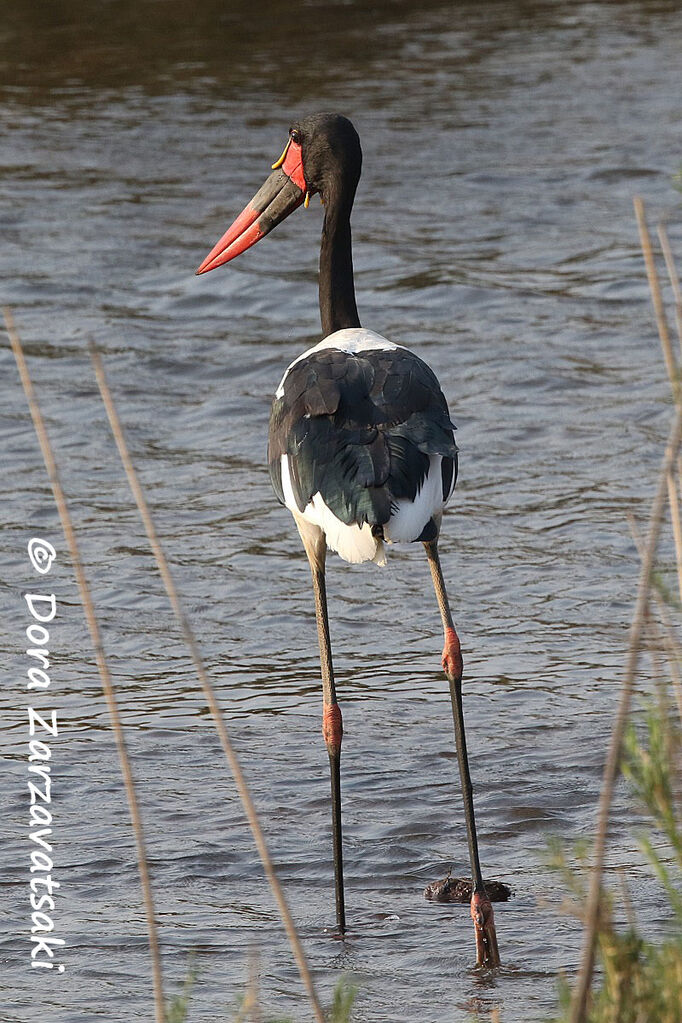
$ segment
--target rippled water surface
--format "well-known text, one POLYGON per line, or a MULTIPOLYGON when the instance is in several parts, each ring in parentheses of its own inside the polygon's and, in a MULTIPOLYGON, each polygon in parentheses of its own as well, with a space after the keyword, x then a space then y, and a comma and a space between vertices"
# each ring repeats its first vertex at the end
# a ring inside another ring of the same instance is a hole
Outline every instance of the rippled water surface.
MULTIPOLYGON (((577 966, 578 927, 559 912, 558 882, 545 865, 547 835, 590 835, 638 570, 625 513, 647 509, 668 424, 667 385, 652 326, 631 199, 641 192, 660 213, 679 203, 670 181, 679 164, 682 14, 673 3, 353 3, 70 3, 14 7, 0 26, 1 299, 12 304, 69 496, 105 637, 147 826, 167 984, 177 990, 194 951, 198 970, 189 1021, 228 1018, 247 981, 249 947, 258 947, 267 1011, 308 1019, 304 996, 230 776, 158 579, 111 440, 85 347, 90 338, 100 346, 140 474, 254 793, 320 989, 327 1000, 342 970, 356 977, 356 1020, 463 1021, 499 1009, 505 1023, 544 1019, 556 1004, 556 971, 577 966), (308 569, 292 521, 272 496, 264 458, 270 397, 288 361, 319 337, 315 268, 322 213, 316 201, 229 267, 198 279, 192 271, 268 173, 293 117, 317 108, 341 110, 354 120, 364 145, 364 169, 353 220, 358 305, 363 323, 418 351, 437 371, 459 428, 461 479, 443 529, 442 556, 466 658, 465 697, 484 873, 511 882, 517 897, 496 912, 504 967, 497 977, 476 972, 467 907, 428 905, 420 894, 427 881, 469 871, 448 696, 439 668, 440 624, 421 547, 392 549, 388 569, 328 563, 332 636, 345 725, 343 779, 349 936, 334 938, 326 755, 320 733, 319 673, 308 569)), ((112 736, 68 558, 12 355, 2 346, 2 616, 4 752, 0 1020, 140 1022, 151 1018, 151 985, 134 845, 112 736), (25 553, 32 535, 49 538, 60 553, 50 578, 60 609, 50 631, 52 688, 32 701, 43 711, 57 709, 61 733, 52 742, 55 876, 61 885, 54 916, 66 942, 62 975, 28 968, 25 593, 39 586, 25 553)), ((639 867, 627 804, 621 794, 610 865, 639 867)), ((659 913, 658 895, 641 874, 642 912, 659 913)))

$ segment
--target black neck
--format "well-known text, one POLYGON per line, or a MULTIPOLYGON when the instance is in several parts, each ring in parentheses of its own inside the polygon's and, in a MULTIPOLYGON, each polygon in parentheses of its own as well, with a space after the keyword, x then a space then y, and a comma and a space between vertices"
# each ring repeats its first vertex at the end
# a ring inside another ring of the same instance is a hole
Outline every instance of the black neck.
POLYGON ((355 298, 352 256, 350 217, 352 199, 334 198, 325 198, 325 212, 320 255, 319 290, 319 301, 323 336, 347 327, 359 327, 360 323, 355 298))

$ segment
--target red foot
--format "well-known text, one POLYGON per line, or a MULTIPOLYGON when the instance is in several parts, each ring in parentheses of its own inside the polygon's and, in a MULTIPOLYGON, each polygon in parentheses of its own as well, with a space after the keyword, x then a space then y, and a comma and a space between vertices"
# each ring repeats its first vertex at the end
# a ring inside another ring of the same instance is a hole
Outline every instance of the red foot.
POLYGON ((463 662, 461 652, 459 639, 454 628, 450 627, 445 629, 445 643, 442 656, 442 667, 449 680, 460 680, 463 672, 463 662))
POLYGON ((323 718, 322 731, 325 742, 330 753, 340 751, 343 732, 341 711, 338 704, 324 705, 323 712, 323 718))
POLYGON ((500 965, 500 959, 495 927, 493 909, 487 894, 480 892, 474 892, 471 901, 471 914, 474 924, 477 958, 477 966, 485 965, 495 967, 500 965))

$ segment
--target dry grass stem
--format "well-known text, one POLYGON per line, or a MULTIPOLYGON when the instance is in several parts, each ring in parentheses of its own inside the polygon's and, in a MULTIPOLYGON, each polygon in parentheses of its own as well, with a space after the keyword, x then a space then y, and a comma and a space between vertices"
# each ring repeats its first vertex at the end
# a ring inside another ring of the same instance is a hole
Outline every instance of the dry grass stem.
POLYGON ((671 518, 675 549, 679 596, 682 602, 682 524, 680 520, 680 506, 678 492, 677 481, 675 477, 675 467, 673 466, 667 480, 669 502, 671 514, 671 518))
MULTIPOLYGON (((603 778, 599 805, 593 864, 586 908, 581 963, 570 1007, 569 1023, 585 1023, 594 966, 601 902, 601 890, 609 819, 615 781, 618 774, 624 737, 645 626, 648 619, 653 567, 664 515, 664 508, 667 494, 671 509, 680 587, 682 594, 682 533, 679 516, 679 502, 675 469, 679 470, 680 446, 682 438, 682 413, 677 366, 670 339, 656 266, 642 199, 636 196, 634 204, 646 269, 657 326, 667 370, 676 404, 676 410, 669 436, 649 521, 648 539, 645 546, 640 543, 641 563, 636 602, 632 624, 618 710, 613 726, 603 778)), ((666 263, 677 300, 679 287, 666 232, 663 228, 659 233, 666 258, 666 263)), ((673 638, 670 643, 676 660, 677 642, 673 638)), ((668 621, 667 633, 671 635, 672 630, 668 621)))
POLYGON ((627 656, 618 710, 613 726, 602 782, 594 851, 594 860, 590 880, 580 968, 571 1004, 570 1023, 584 1023, 594 967, 596 938, 600 917, 602 877, 604 869, 607 833, 614 788, 618 773, 623 741, 638 664, 643 632, 649 604, 651 579, 665 508, 668 478, 677 459, 682 439, 682 410, 678 407, 671 427, 649 521, 648 537, 641 564, 634 615, 630 631, 627 656))
POLYGON ((98 384, 125 472, 139 511, 170 602, 195 666, 198 677, 217 730, 222 748, 234 778, 267 877, 273 891, 298 967, 303 984, 308 994, 318 1023, 325 1023, 325 1017, 319 1002, 301 943, 285 896, 278 879, 251 795, 236 754, 229 738, 223 715, 207 672, 192 628, 185 614, 147 503, 129 453, 122 427, 107 383, 101 358, 93 346, 89 345, 98 384))
MULTIPOLYGON (((656 270, 642 199, 636 196, 634 205, 654 313, 674 398, 677 406, 649 519, 648 539, 641 553, 641 563, 634 616, 630 632, 627 657, 618 711, 612 730, 603 776, 599 806, 593 865, 587 902, 580 970, 572 999, 570 1017, 571 1023, 585 1023, 594 967, 596 938, 599 924, 602 878, 611 801, 619 770, 625 730, 628 717, 645 624, 647 620, 654 558, 663 523, 666 494, 670 501, 678 567, 678 582, 682 577, 682 532, 679 519, 679 503, 675 475, 682 436, 682 410, 679 403, 679 386, 677 366, 671 343, 661 289, 656 270)), ((671 279, 677 280, 669 245, 667 263, 671 279)))
POLYGON ((682 353, 682 291, 676 267, 665 224, 661 222, 658 227, 658 235, 673 293, 674 301, 676 327, 681 350, 682 353))
MULTIPOLYGON (((682 663, 682 647, 678 641, 668 610, 667 604, 657 587, 653 587, 653 594, 660 617, 663 636, 663 643, 668 655, 668 666, 679 717, 682 724, 682 681, 679 668, 682 663)), ((636 547, 641 559, 644 554, 644 543, 633 515, 629 513, 627 518, 636 547)))
POLYGON ((675 395, 677 391, 677 368, 670 338, 656 266, 649 232, 646 220, 643 200, 639 197, 635 197, 633 201, 639 230, 641 244, 656 321, 668 375, 675 395))
POLYGON ((163 991, 162 972, 153 897, 148 867, 143 829, 132 773, 114 689, 104 651, 100 631, 82 562, 70 514, 60 480, 53 452, 29 374, 20 340, 9 308, 4 306, 3 311, 6 328, 17 365, 55 500, 76 578, 114 733, 136 844, 138 865, 145 908, 152 964, 154 1001, 156 1023, 165 1023, 165 1004, 163 991))
MULTIPOLYGON (((633 201, 639 230, 641 244, 656 321, 667 371, 675 400, 678 401, 680 396, 680 383, 677 365, 670 338, 659 279, 645 213, 644 202, 640 197, 635 197, 633 201)), ((678 577, 678 588, 682 600, 682 524, 680 520, 680 507, 673 466, 671 467, 668 488, 675 546, 678 577)), ((663 224, 660 224, 658 230, 671 283, 677 306, 679 291, 679 281, 666 230, 663 224)), ((680 334, 680 343, 682 346, 682 334, 680 334)))
POLYGON ((662 220, 658 226, 658 235, 669 276, 675 303, 682 306, 682 291, 675 264, 674 258, 670 244, 665 224, 662 220))
MULTIPOLYGON (((658 227, 658 234, 673 294, 674 301, 676 326, 681 350, 682 352, 682 292, 676 266, 665 225, 662 221, 658 227)), ((679 485, 681 477, 680 464, 678 459, 677 468, 677 480, 672 472, 668 482, 673 532, 675 547, 680 598, 682 601, 682 524, 680 518, 679 485)), ((676 371, 675 379, 671 381, 673 392, 679 400, 678 389, 680 385, 680 380, 676 371)), ((644 223, 644 212, 642 203, 642 219, 644 223)))

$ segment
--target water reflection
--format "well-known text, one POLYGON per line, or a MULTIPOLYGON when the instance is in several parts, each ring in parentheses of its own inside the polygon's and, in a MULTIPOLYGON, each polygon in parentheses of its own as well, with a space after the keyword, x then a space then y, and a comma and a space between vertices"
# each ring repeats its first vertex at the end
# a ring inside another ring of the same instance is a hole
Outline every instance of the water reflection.
MULTIPOLYGON (((291 103, 319 93, 320 83, 337 84, 363 67, 369 81, 376 70, 400 58, 415 64, 418 75, 425 73, 419 52, 414 52, 411 31, 444 30, 465 42, 479 42, 489 50, 497 37, 520 22, 538 30, 557 19, 556 4, 494 3, 484 9, 472 3, 426 2, 417 6, 410 0, 383 0, 370 6, 357 2, 306 2, 283 9, 279 2, 234 0, 229 5, 213 0, 197 5, 186 0, 149 0, 141 5, 128 0, 99 6, 96 15, 89 0, 65 0, 42 13, 28 5, 15 5, 6 12, 2 29, 8 88, 59 89, 140 87, 171 94, 184 85, 220 88, 226 101, 253 87, 274 87, 291 103)), ((452 64, 466 62, 452 46, 452 64)))
MULTIPOLYGON (((7 95, 35 101, 41 92, 57 90, 60 95, 87 102, 82 88, 102 90, 137 86, 154 93, 174 94, 180 88, 218 91, 225 101, 244 99, 250 89, 274 90, 288 103, 315 102, 315 97, 362 75, 366 91, 376 87, 376 79, 391 68, 453 95, 475 76, 479 95, 495 97, 500 76, 490 77, 490 58, 496 54, 510 57, 505 79, 513 88, 519 77, 512 59, 525 51, 526 69, 540 85, 556 73, 551 59, 578 40, 585 50, 574 58, 576 65, 594 58, 605 22, 621 25, 633 44, 640 39, 657 43, 662 20, 679 12, 673 0, 645 0, 610 6, 603 16, 583 4, 499 0, 485 5, 447 0, 428 0, 416 6, 411 0, 380 0, 369 7, 358 0, 310 0, 284 8, 275 0, 234 0, 227 6, 219 0, 206 0, 198 5, 187 0, 123 0, 94 8, 90 0, 64 0, 42 11, 30 4, 14 4, 3 14, 0 61, 7 95), (527 43, 544 35, 547 41, 542 55, 528 54, 527 43), (425 61, 424 42, 435 50, 433 61, 425 61)), ((485 117, 472 118, 470 127, 485 128, 485 117)), ((547 110, 538 112, 537 124, 545 127, 547 110)))
MULTIPOLYGON (((44 8, 14 4, 0 29, 2 292, 13 302, 80 528, 143 789, 169 982, 181 983, 193 948, 202 966, 189 1020, 212 1017, 246 982, 245 947, 261 944, 271 1014, 304 1016, 301 992, 248 832, 129 500, 85 356, 86 339, 100 343, 140 472, 229 718, 317 974, 327 995, 341 967, 359 976, 358 1020, 458 1019, 500 1006, 505 1023, 550 1015, 557 971, 577 961, 576 927, 558 914, 554 880, 544 865, 545 834, 589 834, 637 569, 624 515, 647 501, 666 429, 666 385, 652 330, 630 202, 638 188, 663 207, 676 201, 668 182, 677 162, 680 15, 674 3, 304 4, 166 3, 99 5, 72 1, 44 8), (470 925, 463 907, 429 905, 420 896, 425 883, 467 864, 446 691, 438 670, 439 626, 420 552, 396 551, 386 574, 329 564, 333 637, 347 733, 343 768, 351 938, 342 949, 332 937, 326 762, 319 734, 318 668, 307 568, 288 516, 274 504, 263 460, 269 399, 287 362, 319 334, 315 279, 320 209, 292 218, 238 267, 197 281, 192 271, 231 214, 242 208, 300 109, 334 105, 357 120, 366 156, 354 220, 358 299, 363 321, 418 350, 437 370, 459 426, 463 473, 442 546, 467 663, 466 704, 485 872, 512 882, 517 899, 500 908, 498 930, 506 968, 494 979, 471 972, 470 925)), ((130 833, 105 708, 93 673, 69 565, 60 560, 55 578, 61 604, 56 702, 66 724, 58 750, 60 863, 71 964, 57 991, 28 980, 13 924, 4 942, 13 1021, 33 1019, 40 1002, 53 1020, 148 1018, 147 962, 130 833)), ((13 623, 26 581, 20 556, 27 528, 60 537, 11 359, 3 349, 3 467, 12 485, 2 506, 2 591, 13 623)), ((18 805, 24 782, 23 692, 9 688, 3 696, 12 762, 7 785, 18 805)), ((619 858, 636 863, 633 843, 623 827, 614 835, 619 858)), ((655 890, 642 878, 642 904, 657 912, 655 890)), ((19 831, 8 855, 25 862, 19 831)), ((14 635, 2 652, 18 657, 14 635)))

